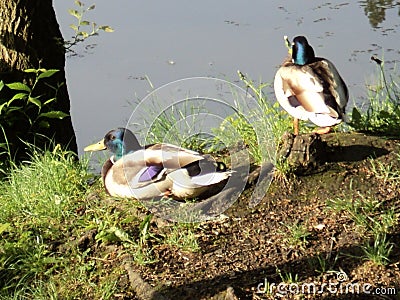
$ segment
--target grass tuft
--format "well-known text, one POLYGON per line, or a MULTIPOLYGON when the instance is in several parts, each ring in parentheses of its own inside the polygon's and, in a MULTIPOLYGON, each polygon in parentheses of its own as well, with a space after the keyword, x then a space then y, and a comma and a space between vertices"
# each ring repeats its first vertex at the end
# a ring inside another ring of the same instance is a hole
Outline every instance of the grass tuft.
POLYGON ((50 274, 59 267, 63 259, 52 250, 52 242, 58 238, 62 239, 62 232, 72 224, 78 204, 85 193, 87 175, 86 171, 87 167, 86 161, 78 162, 75 155, 56 146, 52 151, 40 151, 35 148, 32 152, 31 161, 26 162, 19 166, 14 165, 7 178, 0 183, 0 204, 1 208, 0 213, 0 233, 2 237, 0 241, 0 280, 0 294, 17 292, 21 286, 42 286, 41 282, 47 280, 47 274, 50 274))
POLYGON ((172 226, 169 233, 165 235, 164 242, 169 245, 173 246, 184 251, 193 252, 198 252, 200 249, 195 232, 193 226, 196 226, 188 222, 188 224, 177 224, 176 226, 172 226))
POLYGON ((292 124, 290 119, 286 112, 280 109, 279 103, 270 101, 262 91, 270 85, 262 82, 256 83, 247 77, 242 72, 238 71, 239 76, 247 88, 250 94, 252 94, 257 104, 257 108, 250 110, 246 114, 242 114, 240 109, 234 114, 225 119, 221 126, 215 130, 215 143, 221 142, 233 147, 237 145, 238 141, 242 141, 248 150, 253 162, 259 165, 265 162, 272 162, 277 167, 282 166, 282 171, 287 172, 283 165, 278 163, 276 144, 277 146, 284 132, 291 130, 292 124))
POLYGON ((397 75, 392 75, 388 79, 385 73, 384 64, 381 60, 379 60, 378 69, 380 75, 377 81, 374 85, 370 85, 368 90, 367 97, 369 101, 368 106, 366 110, 359 107, 354 107, 352 113, 352 119, 349 125, 358 131, 367 132, 377 134, 382 134, 392 136, 400 136, 400 88, 398 84, 399 79, 397 75))
POLYGON ((293 224, 282 224, 286 227, 287 231, 284 238, 285 242, 287 243, 289 247, 297 247, 304 248, 307 244, 308 243, 307 239, 310 235, 311 234, 305 225, 300 223, 295 223, 293 224))
POLYGON ((390 261, 389 257, 393 249, 393 243, 387 240, 386 234, 378 234, 380 233, 374 235, 372 242, 368 241, 361 247, 364 253, 366 259, 373 262, 377 265, 386 266, 390 261))
POLYGON ((365 258, 373 262, 378 265, 386 265, 390 262, 389 257, 393 247, 393 243, 388 238, 388 234, 391 234, 398 224, 399 220, 398 215, 393 207, 385 207, 384 203, 372 195, 364 195, 360 194, 356 199, 339 199, 329 200, 327 204, 328 209, 338 212, 344 212, 355 224, 358 228, 361 234, 369 238, 361 248, 364 252, 365 258))

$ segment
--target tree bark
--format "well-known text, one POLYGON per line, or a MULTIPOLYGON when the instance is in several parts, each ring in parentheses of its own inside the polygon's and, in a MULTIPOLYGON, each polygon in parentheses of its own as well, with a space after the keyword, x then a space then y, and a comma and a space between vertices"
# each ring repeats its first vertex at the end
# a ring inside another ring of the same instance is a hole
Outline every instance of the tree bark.
POLYGON ((298 135, 296 136, 287 132, 282 136, 279 146, 278 144, 279 151, 278 155, 280 159, 286 159, 292 171, 297 175, 304 175, 313 171, 322 163, 326 160, 326 143, 322 141, 321 136, 315 133, 298 135))
MULTIPOLYGON (((0 79, 7 83, 18 81, 31 85, 33 81, 32 73, 23 73, 25 69, 33 68, 58 69, 57 73, 46 79, 46 83, 52 86, 59 86, 56 96, 56 100, 53 108, 70 115, 70 102, 66 84, 65 69, 65 50, 63 46, 63 39, 52 4, 52 0, 0 0, 0 79)), ((55 143, 65 146, 70 150, 77 152, 76 139, 70 116, 63 119, 49 119, 50 126, 38 132, 30 132, 31 128, 24 129, 25 124, 14 124, 19 128, 7 128, 6 134, 8 139, 15 142, 20 139, 29 142, 38 141, 31 137, 39 133, 53 139, 55 143)), ((35 94, 41 95, 42 99, 49 99, 54 97, 54 91, 41 81, 35 88, 35 94)), ((36 146, 43 147, 49 144, 49 140, 43 140, 36 146)), ((3 90, 0 98, 8 97, 3 90)))

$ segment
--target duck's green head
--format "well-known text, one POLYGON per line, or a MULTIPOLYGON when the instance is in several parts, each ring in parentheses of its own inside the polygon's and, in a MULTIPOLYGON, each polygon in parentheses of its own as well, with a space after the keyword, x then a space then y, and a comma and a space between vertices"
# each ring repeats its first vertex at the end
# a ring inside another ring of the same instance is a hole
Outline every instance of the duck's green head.
POLYGON ((299 65, 305 65, 314 61, 315 59, 315 54, 313 49, 308 43, 307 39, 303 36, 298 36, 294 38, 292 46, 292 60, 294 64, 299 65))
POLYGON ((96 151, 103 150, 107 149, 114 154, 114 159, 116 160, 120 159, 124 155, 133 151, 139 150, 141 147, 136 137, 129 129, 123 128, 118 128, 108 132, 102 140, 97 143, 88 146, 84 148, 84 151, 96 151))

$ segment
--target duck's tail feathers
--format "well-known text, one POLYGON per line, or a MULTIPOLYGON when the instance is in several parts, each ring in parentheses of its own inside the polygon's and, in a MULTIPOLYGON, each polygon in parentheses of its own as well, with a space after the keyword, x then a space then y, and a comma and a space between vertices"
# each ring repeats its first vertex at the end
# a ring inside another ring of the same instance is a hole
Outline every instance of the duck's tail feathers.
POLYGON ((203 175, 195 176, 191 178, 191 182, 195 185, 200 186, 209 186, 223 181, 227 179, 232 175, 233 171, 227 171, 223 172, 218 172, 208 173, 203 175))

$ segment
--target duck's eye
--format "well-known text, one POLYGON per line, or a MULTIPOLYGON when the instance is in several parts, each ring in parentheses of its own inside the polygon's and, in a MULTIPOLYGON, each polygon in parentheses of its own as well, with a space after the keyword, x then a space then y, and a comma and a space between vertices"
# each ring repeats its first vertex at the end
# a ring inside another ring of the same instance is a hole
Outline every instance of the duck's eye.
POLYGON ((116 139, 115 135, 110 135, 109 138, 111 141, 115 140, 116 139))

